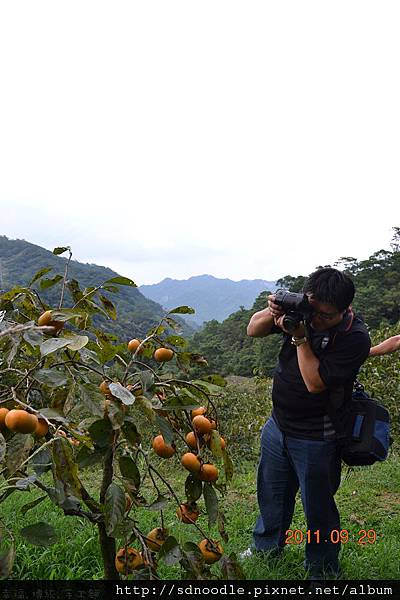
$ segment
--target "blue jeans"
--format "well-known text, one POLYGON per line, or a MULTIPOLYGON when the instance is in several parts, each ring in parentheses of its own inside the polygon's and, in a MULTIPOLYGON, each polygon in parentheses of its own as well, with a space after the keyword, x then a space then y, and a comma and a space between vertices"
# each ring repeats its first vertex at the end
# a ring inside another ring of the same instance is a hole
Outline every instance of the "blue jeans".
POLYGON ((340 569, 338 559, 341 544, 333 544, 330 539, 330 532, 335 529, 340 530, 340 518, 334 499, 334 495, 339 487, 341 474, 341 461, 335 441, 304 440, 286 436, 278 427, 275 421, 271 416, 264 426, 261 437, 261 454, 257 478, 257 493, 260 512, 253 532, 254 544, 257 550, 267 551, 272 550, 279 551, 285 547, 286 532, 290 527, 294 510, 296 494, 300 486, 302 503, 307 522, 307 528, 311 533, 308 540, 306 534, 305 566, 314 576, 328 572, 338 573, 340 569), (319 541, 316 535, 314 531, 319 531, 319 541))

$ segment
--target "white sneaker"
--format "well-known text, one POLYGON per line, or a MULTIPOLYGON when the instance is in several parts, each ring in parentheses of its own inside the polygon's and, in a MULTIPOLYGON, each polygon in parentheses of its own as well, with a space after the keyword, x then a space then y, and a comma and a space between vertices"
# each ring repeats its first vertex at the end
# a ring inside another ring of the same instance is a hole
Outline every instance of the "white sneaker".
POLYGON ((249 558, 259 556, 257 557, 272 558, 270 559, 278 558, 283 554, 283 548, 275 548, 268 550, 258 550, 253 547, 249 547, 244 551, 239 554, 239 559, 243 560, 249 558))
POLYGON ((252 548, 250 547, 244 551, 239 554, 239 559, 243 560, 249 558, 251 558, 254 554, 254 552, 252 548))

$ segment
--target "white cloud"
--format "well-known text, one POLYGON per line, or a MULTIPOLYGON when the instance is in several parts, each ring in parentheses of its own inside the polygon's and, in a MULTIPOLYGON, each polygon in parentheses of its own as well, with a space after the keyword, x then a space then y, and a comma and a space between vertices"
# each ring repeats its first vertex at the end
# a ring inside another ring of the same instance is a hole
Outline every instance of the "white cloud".
POLYGON ((7 3, 0 10, 0 76, 3 92, 0 97, 0 197, 3 235, 23 238, 49 248, 61 243, 72 245, 76 259, 100 263, 125 272, 141 283, 150 283, 168 276, 181 278, 206 272, 235 279, 260 277, 270 279, 288 273, 307 273, 319 264, 332 263, 343 254, 363 258, 389 243, 392 226, 399 225, 399 198, 400 80, 396 77, 400 43, 397 28, 400 6, 394 1, 379 5, 369 1, 325 3, 317 2, 211 2, 131 2, 7 3))

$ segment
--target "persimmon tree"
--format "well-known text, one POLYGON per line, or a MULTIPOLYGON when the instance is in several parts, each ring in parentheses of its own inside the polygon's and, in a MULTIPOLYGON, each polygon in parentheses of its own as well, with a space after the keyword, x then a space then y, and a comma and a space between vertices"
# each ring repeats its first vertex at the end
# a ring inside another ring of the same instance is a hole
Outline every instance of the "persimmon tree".
MULTIPOLYGON (((157 578, 157 563, 164 560, 167 565, 180 563, 187 577, 200 579, 217 576, 209 570, 212 563, 220 565, 219 577, 237 578, 243 575, 233 556, 224 555, 223 544, 227 539, 220 503, 233 471, 225 441, 219 434, 220 425, 213 395, 226 383, 219 375, 212 375, 192 381, 184 376, 191 364, 207 364, 201 355, 187 351, 187 344, 173 315, 195 312, 184 305, 168 312, 144 337, 122 342, 104 332, 98 322, 98 315, 116 320, 116 307, 110 298, 122 286, 136 286, 130 278, 114 277, 97 286, 81 289, 79 282, 68 277, 68 267, 72 256, 69 246, 53 250, 57 255, 69 252, 64 275, 48 276, 50 268, 41 268, 26 287, 17 286, 0 295, 0 458, 2 467, 0 483, 0 503, 15 494, 37 489, 38 495, 23 506, 23 513, 45 501, 53 502, 67 518, 78 517, 88 520, 97 526, 105 578, 157 578), (166 523, 165 511, 173 503, 175 519, 188 526, 187 541, 176 535, 170 522, 166 523), (186 473, 184 488, 165 475, 165 461, 169 461, 186 473), (59 306, 48 306, 41 297, 42 290, 59 285, 59 306), (159 526, 148 532, 142 528, 143 510, 159 514, 159 526), (100 486, 94 490, 85 484, 85 472, 88 468, 100 474, 100 486), (208 516, 207 532, 197 523, 203 505, 208 516), (145 436, 138 425, 144 415, 152 435, 145 436), (218 526, 218 534, 210 537, 209 529, 218 526)), ((22 528, 19 532, 30 544, 44 545, 57 543, 57 533, 49 524, 41 522, 22 528)), ((15 555, 15 532, 0 520, 3 537, 8 539, 7 551, 0 557, 0 570, 4 577, 11 573, 15 555)))

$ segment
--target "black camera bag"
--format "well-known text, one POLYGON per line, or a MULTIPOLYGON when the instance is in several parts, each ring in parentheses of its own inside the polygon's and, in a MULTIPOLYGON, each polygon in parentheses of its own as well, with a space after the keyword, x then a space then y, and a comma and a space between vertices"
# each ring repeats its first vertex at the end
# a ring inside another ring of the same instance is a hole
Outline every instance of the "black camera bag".
MULTIPOLYGON (((384 461, 387 457, 389 448, 393 440, 390 436, 390 416, 388 410, 366 392, 363 385, 356 380, 353 385, 351 400, 343 407, 343 389, 331 391, 326 407, 328 415, 335 429, 337 441, 341 448, 342 460, 349 466, 363 466, 370 465, 378 461, 384 461), (336 410, 340 406, 340 419, 336 410)), ((322 350, 334 344, 337 334, 335 333, 332 339, 328 336, 322 342, 322 350)), ((349 313, 350 319, 344 335, 351 329, 354 317, 354 312, 350 308, 349 313)))
POLYGON ((378 461, 382 461, 386 459, 391 442, 390 433, 390 418, 388 410, 365 392, 363 385, 356 381, 354 387, 351 400, 347 407, 344 420, 339 420, 332 401, 328 402, 328 414, 335 428, 341 451, 342 460, 349 466, 361 466, 370 465, 378 461))

